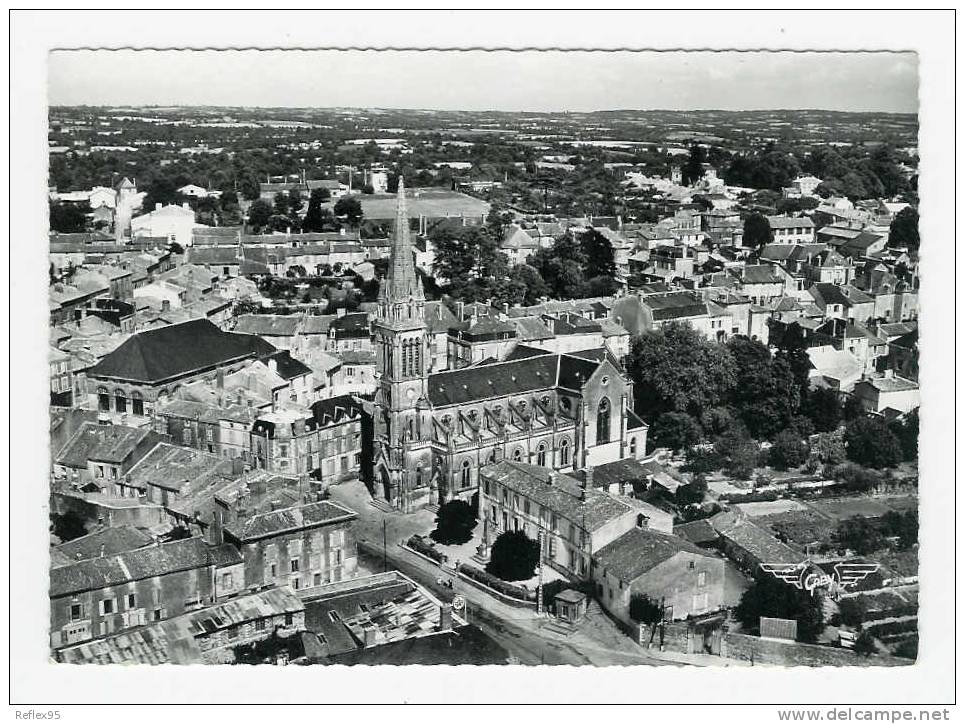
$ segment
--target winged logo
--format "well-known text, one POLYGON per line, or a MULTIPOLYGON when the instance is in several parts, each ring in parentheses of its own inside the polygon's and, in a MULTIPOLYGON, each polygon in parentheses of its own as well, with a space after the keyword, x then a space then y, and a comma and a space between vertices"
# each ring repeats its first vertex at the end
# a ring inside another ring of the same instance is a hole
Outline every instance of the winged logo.
POLYGON ((760 563, 761 569, 773 575, 786 583, 794 586, 799 589, 803 589, 804 585, 804 574, 807 569, 806 563, 783 564, 776 564, 760 563))
POLYGON ((840 587, 845 588, 855 586, 870 575, 878 570, 880 566, 876 563, 863 563, 841 562, 834 565, 834 572, 837 583, 840 587))

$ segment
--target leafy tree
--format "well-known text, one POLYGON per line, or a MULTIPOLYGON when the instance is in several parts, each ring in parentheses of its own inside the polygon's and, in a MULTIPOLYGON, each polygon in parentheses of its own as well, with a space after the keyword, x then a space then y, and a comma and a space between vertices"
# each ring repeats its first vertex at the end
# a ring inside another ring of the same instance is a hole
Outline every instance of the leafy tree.
POLYGON ((353 195, 351 196, 344 196, 338 199, 334 206, 334 213, 336 217, 345 217, 350 225, 356 226, 361 222, 363 215, 363 211, 361 203, 357 197, 353 195))
POLYGON ((702 178, 704 173, 702 164, 706 162, 706 152, 703 146, 696 143, 692 143, 689 150, 688 158, 681 170, 682 180, 684 185, 691 185, 702 178))
POLYGON ((690 482, 679 486, 675 492, 675 500, 677 504, 685 506, 702 503, 707 492, 708 486, 706 479, 702 474, 696 474, 690 482))
POLYGON ((50 513, 50 532, 62 542, 69 541, 87 534, 88 532, 84 519, 73 511, 68 511, 62 514, 58 513, 50 513))
POLYGON ((920 246, 919 223, 919 213, 914 207, 910 206, 903 209, 895 215, 890 225, 888 241, 889 246, 898 247, 906 247, 911 251, 918 251, 920 246))
POLYGON ((823 614, 820 600, 808 593, 767 574, 759 578, 744 593, 739 604, 735 610, 735 616, 747 630, 758 630, 761 616, 797 620, 797 637, 799 641, 811 643, 815 642, 823 629, 823 614))
POLYGON ((49 216, 50 230, 62 233, 77 233, 86 231, 87 218, 84 213, 78 206, 71 204, 51 203, 49 207, 49 216))
POLYGON ((827 465, 836 465, 842 462, 846 459, 846 454, 843 431, 829 431, 831 432, 820 433, 812 443, 811 450, 812 455, 821 463, 827 465))
POLYGON ((839 393, 835 390, 829 388, 819 387, 808 392, 802 402, 802 411, 811 421, 816 432, 829 432, 835 430, 839 426, 842 415, 842 407, 839 393))
POLYGON ((476 524, 476 516, 470 504, 458 499, 454 499, 443 504, 439 509, 436 520, 436 527, 430 535, 436 541, 443 544, 462 544, 472 539, 472 532, 476 524))
POLYGON ((897 511, 892 510, 885 514, 880 521, 881 530, 886 536, 898 538, 898 546, 900 550, 908 550, 918 543, 919 537, 919 522, 917 510, 897 511))
POLYGON ((500 534, 493 543, 490 560, 485 570, 491 574, 505 581, 513 581, 526 580, 532 577, 539 562, 539 543, 531 539, 522 531, 507 531, 500 534))
POLYGON ((745 219, 743 229, 743 245, 760 250, 765 246, 773 241, 773 233, 766 218, 761 214, 756 212, 751 214, 745 219))
POLYGON ((651 630, 650 642, 652 642, 655 634, 657 625, 663 620, 663 607, 658 603, 645 594, 635 593, 631 595, 628 612, 631 619, 637 623, 648 626, 651 630))
POLYGON ((551 296, 557 299, 570 299, 580 295, 584 287, 587 259, 582 246, 577 241, 572 233, 565 233, 556 239, 550 249, 540 249, 530 257, 529 262, 540 274, 549 287, 551 296))
POLYGON ((714 446, 714 451, 720 458, 723 470, 733 478, 747 479, 752 473, 757 464, 760 451, 759 445, 753 440, 741 426, 735 426, 718 438, 714 446))
POLYGON ((854 516, 839 523, 832 536, 833 542, 842 548, 848 549, 860 556, 866 556, 888 547, 888 542, 878 527, 872 520, 863 516, 854 516))
POLYGON ((262 199, 258 199, 253 202, 249 208, 248 215, 248 223, 255 229, 261 230, 267 226, 273 214, 273 209, 272 205, 262 199))
POLYGON ((875 637, 868 631, 862 630, 858 635, 854 641, 853 650, 855 654, 860 656, 869 657, 877 651, 877 647, 875 641, 875 637))
POLYGON ((583 275, 588 279, 599 277, 607 277, 612 279, 616 273, 616 267, 613 247, 609 240, 597 230, 592 228, 580 235, 580 244, 582 252, 586 259, 586 264, 583 275))
POLYGON ((330 194, 326 188, 317 188, 312 190, 309 200, 307 211, 303 221, 303 230, 311 232, 319 232, 324 231, 331 219, 330 213, 327 219, 323 212, 322 204, 330 194))
POLYGON ((701 434, 701 429, 692 416, 682 412, 666 412, 656 419, 653 424, 648 437, 655 447, 668 447, 676 453, 683 449, 691 447, 699 441, 701 434))
POLYGON ((704 411, 700 417, 700 423, 706 435, 715 437, 721 435, 732 427, 735 423, 734 415, 725 407, 717 407, 704 411))
POLYGON ((863 624, 867 613, 867 606, 863 598, 859 597, 851 597, 840 600, 838 604, 841 621, 845 625, 858 628, 863 624))
POLYGON ((849 422, 866 416, 866 412, 859 399, 853 395, 848 395, 845 399, 842 409, 842 417, 844 421, 849 422))
POLYGON ((742 336, 736 336, 727 341, 727 347, 734 361, 736 373, 736 382, 729 397, 732 405, 752 436, 759 438, 769 438, 789 426, 799 406, 799 388, 792 370, 785 357, 774 358, 766 347, 759 341, 742 336))
POLYGON ((804 464, 808 456, 808 448, 798 435, 789 430, 780 432, 776 435, 769 451, 769 459, 770 465, 779 470, 785 470, 798 467, 804 464))
POLYGON ((685 463, 681 469, 685 472, 690 472, 700 474, 705 474, 719 470, 724 466, 724 461, 718 453, 712 449, 706 449, 698 447, 692 447, 687 450, 685 454, 685 463))
MULTIPOLYGON (((484 227, 439 225, 429 233, 436 250, 433 271, 437 279, 444 279, 448 281, 450 293, 454 298, 469 302, 492 298, 498 287, 506 282, 509 274, 507 257, 499 250, 498 243, 484 227)), ((506 287, 502 293, 508 298, 525 296, 519 288, 506 287)))
POLYGON ((635 411, 649 421, 653 421, 665 412, 684 412, 698 418, 705 410, 718 406, 733 388, 736 383, 736 372, 733 359, 725 346, 708 341, 687 323, 670 323, 657 330, 649 331, 633 339, 626 364, 628 372, 634 383, 635 411))
POLYGON ((902 458, 907 461, 912 461, 918 458, 919 428, 919 411, 916 407, 916 409, 906 414, 904 418, 892 421, 889 426, 895 436, 898 440, 900 444, 902 452, 902 458))
POLYGON ((864 417, 852 421, 846 426, 845 438, 847 458, 859 464, 878 469, 895 466, 902 460, 901 444, 884 420, 880 418, 864 417))

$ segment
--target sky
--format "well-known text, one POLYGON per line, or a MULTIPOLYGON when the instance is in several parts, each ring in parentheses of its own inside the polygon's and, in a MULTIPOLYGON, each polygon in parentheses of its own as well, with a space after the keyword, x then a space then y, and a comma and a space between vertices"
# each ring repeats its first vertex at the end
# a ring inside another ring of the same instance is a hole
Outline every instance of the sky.
POLYGON ((562 52, 248 51, 184 51, 85 50, 52 52, 48 59, 50 105, 210 105, 280 107, 368 107, 452 110, 583 111, 618 109, 721 110, 816 109, 915 113, 918 108, 918 61, 915 53, 711 52, 562 52))

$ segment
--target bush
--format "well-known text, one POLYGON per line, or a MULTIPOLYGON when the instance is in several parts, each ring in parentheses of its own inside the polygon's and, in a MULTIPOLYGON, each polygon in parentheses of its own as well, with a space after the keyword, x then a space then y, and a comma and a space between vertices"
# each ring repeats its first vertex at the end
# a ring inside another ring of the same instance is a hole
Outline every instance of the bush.
POLYGON ((749 477, 757 464, 760 451, 760 446, 753 440, 742 429, 735 427, 719 437, 715 443, 714 450, 721 457, 724 471, 729 475, 735 478, 745 479, 749 477))
POLYGON ((699 474, 694 476, 690 483, 679 486, 675 492, 675 502, 679 505, 688 505, 702 502, 706 493, 708 488, 706 480, 702 475, 699 474))
POLYGON ((834 543, 841 547, 848 549, 861 556, 867 555, 888 547, 888 542, 873 521, 863 516, 854 516, 843 521, 839 524, 832 537, 834 543))
POLYGON ((413 535, 406 542, 407 547, 421 554, 430 558, 438 563, 442 563, 447 557, 432 546, 425 542, 421 535, 413 535))
POLYGON ((443 544, 460 544, 465 543, 471 539, 473 530, 476 524, 476 516, 471 505, 461 500, 455 499, 444 503, 439 509, 436 520, 436 529, 430 534, 433 540, 443 544))
POLYGON ((771 447, 768 452, 768 459, 771 466, 779 470, 785 470, 799 467, 807 461, 808 451, 807 446, 797 434, 789 430, 780 433, 775 437, 771 447))
POLYGON ((507 596, 518 600, 535 601, 536 597, 536 592, 523 587, 511 584, 481 569, 473 567, 463 563, 458 568, 459 572, 507 596))
POLYGON ((879 485, 881 481, 881 475, 875 471, 866 469, 858 465, 851 463, 846 463, 835 468, 832 477, 836 480, 840 480, 848 491, 858 493, 868 492, 879 485))
POLYGON ((691 447, 699 441, 701 434, 700 426, 690 415, 680 412, 666 412, 658 417, 654 422, 649 433, 649 438, 655 447, 663 447, 668 448, 675 452, 691 447))
POLYGON ((527 580, 533 576, 540 557, 539 543, 531 539, 522 531, 506 531, 497 537, 492 547, 490 561, 486 568, 487 572, 505 581, 527 580))
POLYGON ((692 447, 687 450, 685 454, 685 463, 680 469, 685 472, 691 472, 697 474, 707 474, 721 469, 724 462, 720 455, 716 453, 713 449, 706 449, 698 447, 692 447))
POLYGON ((761 616, 793 619, 798 622, 798 641, 813 643, 823 628, 823 616, 821 602, 811 594, 766 574, 745 591, 735 611, 735 615, 748 630, 758 630, 761 616))
POLYGON ((844 624, 851 627, 858 628, 864 623, 867 612, 865 602, 859 597, 841 599, 838 604, 840 612, 840 621, 844 624))
POLYGON ((846 454, 849 459, 859 464, 878 469, 896 466, 902 459, 902 450, 899 441, 884 420, 880 418, 863 417, 854 420, 847 425, 845 433, 846 454))
POLYGON ((856 655, 867 657, 876 652, 876 645, 874 637, 868 631, 861 631, 854 642, 853 650, 856 655))

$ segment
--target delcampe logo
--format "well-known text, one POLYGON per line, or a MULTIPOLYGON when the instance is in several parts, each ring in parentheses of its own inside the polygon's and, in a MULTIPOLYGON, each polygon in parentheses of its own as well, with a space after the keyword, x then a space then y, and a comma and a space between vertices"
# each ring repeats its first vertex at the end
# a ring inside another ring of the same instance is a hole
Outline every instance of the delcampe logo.
POLYGON ((795 564, 760 564, 762 569, 796 588, 812 593, 821 589, 826 589, 832 598, 836 598, 845 589, 853 587, 880 568, 880 564, 870 563, 839 562, 834 565, 833 573, 829 574, 808 561, 795 564))

